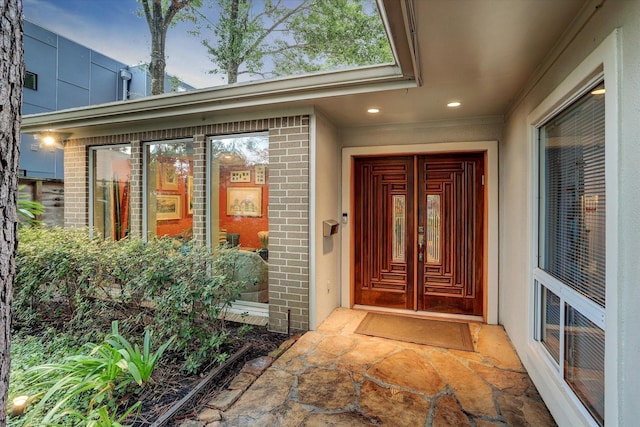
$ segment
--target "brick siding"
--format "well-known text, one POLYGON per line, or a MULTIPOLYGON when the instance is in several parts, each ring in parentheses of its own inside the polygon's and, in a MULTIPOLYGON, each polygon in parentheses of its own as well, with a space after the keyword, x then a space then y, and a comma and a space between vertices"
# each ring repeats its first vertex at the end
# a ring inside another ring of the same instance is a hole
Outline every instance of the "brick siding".
POLYGON ((309 119, 305 116, 294 116, 180 128, 68 140, 65 146, 65 227, 80 227, 89 225, 89 147, 106 145, 131 144, 131 167, 130 200, 131 206, 130 235, 141 236, 143 226, 143 142, 194 138, 194 193, 193 238, 203 244, 206 240, 207 227, 206 220, 206 164, 207 136, 226 135, 268 131, 269 142, 269 329, 285 333, 289 327, 294 331, 306 331, 309 327, 309 119))

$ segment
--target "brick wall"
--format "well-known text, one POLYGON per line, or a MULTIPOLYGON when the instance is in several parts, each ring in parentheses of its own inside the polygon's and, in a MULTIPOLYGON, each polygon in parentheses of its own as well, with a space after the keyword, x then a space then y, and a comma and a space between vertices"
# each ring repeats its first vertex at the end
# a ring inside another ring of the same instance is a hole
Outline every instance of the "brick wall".
POLYGON ((309 117, 294 117, 276 120, 276 126, 269 129, 269 281, 270 304, 269 309, 270 327, 278 331, 286 331, 289 311, 292 330, 307 330, 309 326, 309 155, 309 117))
POLYGON ((309 120, 306 115, 171 129, 70 140, 65 144, 65 227, 88 226, 89 186, 89 147, 94 146, 130 143, 132 147, 130 198, 131 207, 130 234, 138 236, 142 235, 143 211, 143 142, 194 138, 194 200, 193 237, 198 241, 205 243, 207 230, 206 215, 206 153, 208 136, 268 131, 269 145, 269 329, 285 333, 289 325, 292 330, 304 331, 309 328, 309 120))

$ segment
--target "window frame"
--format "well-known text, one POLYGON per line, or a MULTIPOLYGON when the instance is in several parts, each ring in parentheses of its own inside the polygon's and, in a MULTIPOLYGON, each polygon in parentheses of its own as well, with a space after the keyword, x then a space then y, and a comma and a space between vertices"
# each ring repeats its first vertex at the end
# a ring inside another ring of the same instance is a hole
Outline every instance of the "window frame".
MULTIPOLYGON (((617 380, 620 370, 618 366, 618 291, 616 286, 618 273, 618 229, 617 208, 619 204, 618 194, 619 136, 620 132, 619 111, 619 100, 620 96, 619 79, 620 59, 619 55, 620 31, 615 29, 569 71, 563 80, 548 92, 526 117, 529 125, 530 187, 530 242, 528 307, 529 311, 527 359, 530 363, 526 366, 558 424, 577 424, 588 426, 598 425, 558 372, 556 363, 548 353, 543 343, 537 340, 541 316, 538 310, 541 294, 534 278, 534 270, 538 267, 539 205, 538 201, 539 171, 539 149, 537 128, 578 99, 588 87, 594 86, 598 80, 606 81, 605 117, 606 259, 606 296, 604 314, 604 321, 606 327, 604 373, 605 424, 614 425, 618 422, 619 407, 618 403, 619 389, 617 380)), ((582 307, 587 312, 590 307, 582 307)), ((596 324, 604 322, 600 319, 596 324)))
POLYGON ((38 74, 34 72, 26 70, 24 72, 24 83, 23 87, 30 90, 37 91, 38 89, 38 74), (27 82, 31 80, 28 78, 31 78, 33 82, 33 87, 29 85, 27 85, 27 82))
POLYGON ((142 236, 144 241, 148 241, 149 234, 148 233, 148 194, 147 190, 148 182, 148 165, 149 161, 148 154, 148 146, 156 144, 167 144, 190 143, 196 144, 195 138, 191 137, 183 138, 167 140, 151 140, 142 142, 141 146, 142 146, 141 154, 142 160, 142 236))
MULTIPOLYGON (((257 132, 245 132, 230 134, 216 134, 206 135, 205 140, 206 161, 205 174, 206 185, 205 186, 206 213, 205 220, 205 236, 206 246, 213 248, 212 225, 211 227, 212 215, 212 169, 211 164, 213 160, 213 155, 211 145, 214 139, 240 138, 253 137, 265 137, 269 148, 271 143, 268 131, 259 131, 257 132)), ((241 300, 237 300, 232 303, 228 311, 233 314, 250 315, 264 318, 269 316, 269 303, 263 303, 241 300)), ((265 185, 269 185, 268 179, 265 185)), ((271 287, 271 282, 268 286, 271 287)))
POLYGON ((129 147, 131 152, 130 157, 132 161, 134 155, 133 144, 130 142, 116 144, 102 145, 88 146, 88 190, 87 194, 88 200, 88 223, 90 236, 93 237, 94 227, 95 227, 94 220, 94 184, 95 186, 94 170, 95 166, 94 153, 99 150, 118 148, 125 147, 129 147))
MULTIPOLYGON (((566 333, 566 305, 573 307, 604 331, 607 336, 606 319, 606 308, 599 305, 539 267, 541 254, 540 242, 543 237, 540 223, 542 204, 540 178, 542 162, 541 157, 541 143, 540 136, 542 127, 567 109, 596 86, 604 81, 604 72, 600 71, 592 77, 578 89, 574 91, 560 107, 556 108, 541 121, 535 125, 534 155, 535 161, 535 182, 534 224, 535 232, 532 237, 534 242, 534 259, 532 275, 534 298, 533 310, 534 314, 533 331, 533 338, 541 347, 541 352, 545 361, 555 372, 564 389, 593 427, 600 426, 592 416, 565 379, 566 345, 565 339, 566 333), (542 341, 542 313, 545 308, 545 303, 542 290, 543 286, 560 298, 559 339, 558 360, 557 362, 542 341)), ((605 142, 605 160, 607 156, 607 142, 605 142)), ((606 213, 609 214, 608 201, 606 213)), ((605 282, 605 290, 609 287, 605 282)))

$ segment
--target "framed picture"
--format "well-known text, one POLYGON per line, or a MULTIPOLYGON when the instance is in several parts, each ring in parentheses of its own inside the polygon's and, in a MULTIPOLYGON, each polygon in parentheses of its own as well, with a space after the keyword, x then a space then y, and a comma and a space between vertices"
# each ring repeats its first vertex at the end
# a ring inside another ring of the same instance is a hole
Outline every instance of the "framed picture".
POLYGON ((182 195, 166 195, 157 195, 156 198, 157 202, 156 213, 156 220, 166 220, 181 219, 182 215, 181 207, 181 203, 182 195))
POLYGON ((193 202, 194 198, 193 187, 193 176, 188 176, 187 179, 187 213, 191 215, 193 214, 193 202))
POLYGON ((241 171, 231 171, 230 174, 230 182, 234 183, 241 182, 245 183, 247 182, 251 182, 251 174, 250 170, 243 170, 241 171))
POLYGON ((258 165, 256 166, 255 167, 255 184, 265 184, 266 182, 266 166, 264 165, 258 165))
POLYGON ((160 185, 161 190, 178 190, 179 186, 178 179, 178 175, 176 172, 175 165, 172 163, 161 163, 157 166, 159 167, 160 179, 159 178, 160 185))
POLYGON ((235 188, 227 188, 227 215, 237 216, 258 217, 262 216, 262 187, 237 187, 235 188))

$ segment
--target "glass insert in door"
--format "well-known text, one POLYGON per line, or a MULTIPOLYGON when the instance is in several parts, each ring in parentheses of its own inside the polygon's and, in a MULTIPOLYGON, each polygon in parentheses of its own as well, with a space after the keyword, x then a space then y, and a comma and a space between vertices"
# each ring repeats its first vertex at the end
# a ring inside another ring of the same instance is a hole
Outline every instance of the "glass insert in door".
POLYGON ((428 263, 439 263, 441 258, 441 212, 440 195, 427 195, 427 211, 426 244, 426 250, 427 254, 426 258, 428 263))
POLYGON ((393 198, 393 245, 392 249, 393 257, 393 261, 405 261, 406 255, 405 246, 406 248, 406 204, 404 195, 394 195, 393 198))

